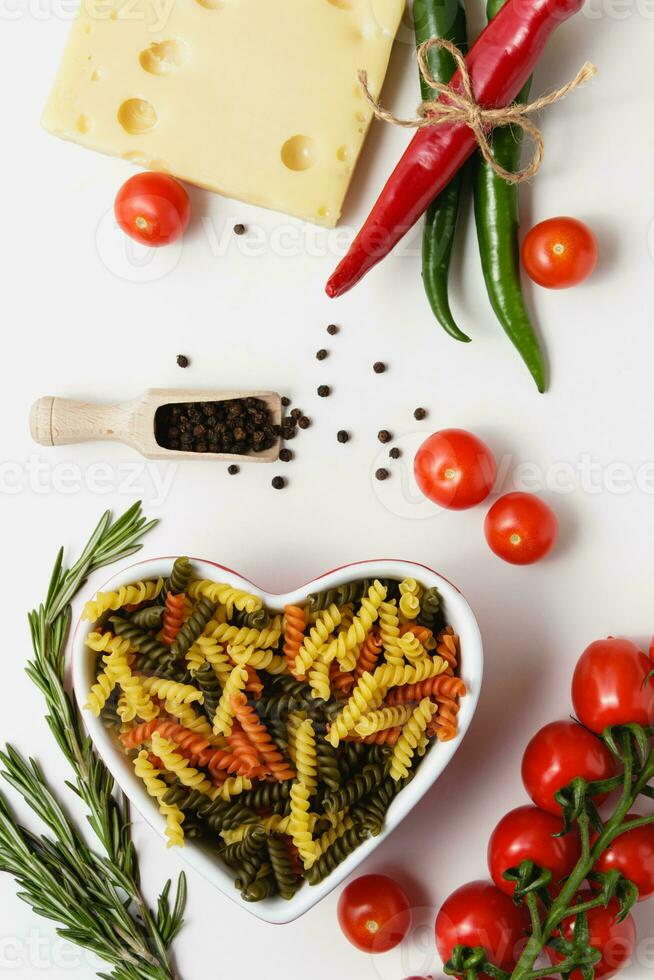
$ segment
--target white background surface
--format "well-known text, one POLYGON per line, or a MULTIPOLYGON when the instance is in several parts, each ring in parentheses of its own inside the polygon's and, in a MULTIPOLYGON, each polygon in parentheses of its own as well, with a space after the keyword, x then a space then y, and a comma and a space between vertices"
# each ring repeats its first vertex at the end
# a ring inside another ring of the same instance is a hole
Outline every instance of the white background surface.
MULTIPOLYGON (((65 40, 70 11, 42 0, 0 5, 0 73, 3 95, 2 308, 2 487, 3 704, 0 737, 37 756, 56 786, 68 775, 42 720, 42 702, 22 671, 30 651, 25 612, 43 596, 57 545, 65 543, 73 557, 103 508, 125 509, 137 492, 162 525, 147 539, 145 554, 194 553, 230 564, 271 591, 289 589, 339 563, 382 555, 425 561, 459 584, 477 613, 486 644, 487 678, 477 719, 463 748, 441 781, 363 870, 391 873, 405 885, 426 924, 401 951, 372 961, 346 945, 335 922, 336 894, 294 925, 278 929, 252 920, 191 873, 188 924, 176 945, 180 972, 188 980, 209 975, 326 980, 335 976, 396 980, 412 973, 438 972, 431 932, 434 911, 454 886, 485 874, 485 847, 495 821, 524 798, 518 767, 526 740, 541 723, 569 713, 569 679, 575 659, 588 642, 609 632, 644 639, 652 628, 652 258, 648 244, 654 210, 652 190, 651 59, 654 9, 642 0, 597 0, 555 37, 536 76, 536 92, 568 80, 587 57, 601 68, 597 80, 542 119, 548 149, 542 173, 522 194, 525 223, 566 212, 588 221, 598 234, 602 261, 588 285, 562 294, 528 291, 552 360, 552 391, 540 398, 488 310, 471 226, 453 271, 453 307, 475 343, 459 347, 434 325, 422 294, 416 254, 390 259, 344 300, 330 303, 321 290, 336 259, 298 223, 193 191, 195 221, 173 268, 155 281, 127 282, 120 272, 135 268, 119 252, 105 216, 130 166, 59 142, 39 131, 38 119, 65 40), (231 479, 222 465, 144 466, 133 452, 117 445, 89 445, 47 451, 31 444, 26 423, 31 400, 43 394, 110 400, 133 397, 147 386, 268 386, 289 394, 315 421, 293 446, 298 459, 289 467, 250 467, 231 479), (487 440, 503 460, 502 490, 516 486, 516 465, 528 461, 541 469, 543 493, 560 515, 562 541, 550 561, 522 570, 503 564, 486 549, 482 529, 485 508, 449 515, 421 502, 411 489, 409 452, 383 488, 371 478, 378 461, 377 429, 388 427, 409 447, 437 427, 468 426, 487 440), (276 254, 273 237, 281 225, 292 229, 300 246, 293 257, 276 254), (269 480, 283 469, 291 481, 285 493, 272 491, 269 480), (429 418, 418 426, 411 417, 417 404, 429 408, 429 418), (227 232, 239 220, 251 229, 246 240, 227 232), (245 254, 259 230, 264 237, 260 255, 245 254), (387 360, 390 371, 378 378, 370 368, 374 360, 387 360), (331 400, 314 396, 319 383, 334 385, 331 400), (193 360, 185 374, 174 363, 180 350, 193 360), (341 426, 354 434, 347 447, 335 442, 341 426), (313 353, 324 344, 332 354, 320 365, 313 353), (342 325, 337 338, 324 333, 330 320, 342 325), (97 463, 109 463, 109 477, 99 482, 97 463)), ((0 881, 0 972, 20 978, 88 978, 94 974, 91 960, 57 940, 53 931, 17 901, 9 878, 0 881)), ((344 225, 357 226, 408 136, 376 126, 370 138, 344 214, 344 225)), ((399 111, 411 111, 418 95, 407 29, 395 51, 384 99, 399 111)), ((149 887, 183 866, 146 828, 137 825, 136 835, 149 887)), ((653 965, 645 945, 627 977, 643 980, 653 965)), ((642 940, 653 936, 654 910, 638 909, 642 940)), ((146 265, 135 276, 146 280, 157 267, 146 265)))

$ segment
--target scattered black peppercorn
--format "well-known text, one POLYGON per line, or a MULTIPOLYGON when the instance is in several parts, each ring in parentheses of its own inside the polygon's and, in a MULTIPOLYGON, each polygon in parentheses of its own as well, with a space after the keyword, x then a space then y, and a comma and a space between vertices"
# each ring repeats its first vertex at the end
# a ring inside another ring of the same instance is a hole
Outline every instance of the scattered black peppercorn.
POLYGON ((177 354, 176 361, 177 365, 181 368, 187 368, 190 363, 189 357, 183 354, 177 354))
POLYGON ((385 444, 391 441, 392 437, 391 433, 387 430, 380 430, 378 434, 378 439, 381 443, 385 444))
POLYGON ((282 429, 282 435, 283 439, 287 441, 295 438, 296 434, 296 430, 294 426, 284 426, 282 429))
POLYGON ((374 372, 378 374, 384 373, 386 370, 386 365, 382 362, 379 361, 374 363, 373 368, 374 372))
POLYGON ((234 475, 238 474, 240 470, 239 466, 235 465, 236 464, 231 464, 228 468, 228 472, 230 475, 234 475))
POLYGON ((276 489, 281 489, 285 488, 286 484, 286 479, 280 476, 275 476, 272 481, 272 487, 276 489))
POLYGON ((234 226, 234 233, 238 236, 245 234, 246 228, 244 224, 240 223, 234 226))
POLYGON ((338 442, 344 444, 348 442, 350 437, 348 432, 345 430, 338 430, 337 436, 338 442))
POLYGON ((298 408, 292 410, 291 415, 292 419, 297 421, 302 415, 302 411, 298 408))
POLYGON ((286 396, 281 397, 281 402, 282 406, 286 407, 290 406, 291 402, 290 398, 286 396))
POLYGON ((427 417, 427 412, 424 408, 420 407, 414 411, 414 418, 419 421, 423 420, 427 417))
POLYGON ((378 468, 375 474, 376 479, 382 481, 386 480, 390 475, 389 471, 385 468, 378 468))
POLYGON ((280 451, 279 457, 282 462, 290 462, 294 458, 294 454, 290 449, 286 448, 282 448, 280 451))
POLYGON ((327 397, 331 394, 331 390, 330 386, 326 385, 320 385, 317 390, 317 394, 321 397, 327 397))
POLYGON ((399 459, 401 456, 401 451, 399 448, 395 447, 389 451, 389 454, 390 458, 395 459, 399 459))
POLYGON ((311 421, 307 416, 303 416, 299 419, 298 424, 301 429, 306 429, 311 426, 311 421))
POLYGON ((316 354, 316 357, 320 362, 328 357, 328 352, 325 348, 318 350, 316 354))
POLYGON ((327 328, 327 333, 332 336, 337 334, 339 330, 338 326, 334 324, 330 324, 327 328))

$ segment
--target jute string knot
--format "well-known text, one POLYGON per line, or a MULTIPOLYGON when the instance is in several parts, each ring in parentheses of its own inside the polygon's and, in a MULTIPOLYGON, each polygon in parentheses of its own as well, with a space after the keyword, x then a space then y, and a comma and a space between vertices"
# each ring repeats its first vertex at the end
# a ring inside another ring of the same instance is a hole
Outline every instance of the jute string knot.
POLYGON ((471 78, 462 53, 452 42, 443 38, 434 38, 422 43, 418 49, 419 68, 424 81, 436 94, 435 98, 420 103, 417 118, 403 119, 384 109, 371 93, 368 84, 367 72, 359 71, 359 82, 376 118, 398 126, 416 129, 448 123, 464 123, 473 133, 485 160, 497 175, 509 183, 516 184, 532 178, 540 168, 544 153, 544 141, 541 130, 527 117, 566 98, 572 91, 589 81, 598 71, 590 61, 585 63, 574 78, 562 87, 531 102, 516 103, 500 108, 486 108, 478 104, 474 96, 471 78), (506 171, 493 156, 490 135, 495 127, 516 126, 533 142, 532 158, 525 168, 517 172, 506 171), (461 91, 435 79, 428 63, 429 52, 436 47, 447 51, 453 58, 460 73, 461 91))

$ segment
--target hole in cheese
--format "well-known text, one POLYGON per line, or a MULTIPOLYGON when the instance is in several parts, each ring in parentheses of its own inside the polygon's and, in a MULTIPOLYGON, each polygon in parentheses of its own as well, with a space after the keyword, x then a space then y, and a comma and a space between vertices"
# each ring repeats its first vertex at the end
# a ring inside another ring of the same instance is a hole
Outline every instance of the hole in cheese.
POLYGON ((92 120, 90 116, 86 114, 81 114, 78 118, 76 122, 76 128, 79 133, 83 134, 87 134, 90 130, 92 126, 92 120))
POLYGON ((133 136, 149 132, 156 124, 158 120, 155 109, 150 102, 140 99, 129 99, 120 106, 118 112, 118 121, 125 131, 133 136))
POLYGON ((343 10, 348 10, 352 9, 353 5, 353 0, 327 0, 333 6, 343 10))
POLYGON ((211 10, 216 10, 224 8, 224 3, 220 0, 197 0, 198 4, 206 9, 211 10))
POLYGON ((345 145, 341 145, 338 149, 336 155, 338 160, 344 163, 348 161, 350 157, 350 153, 349 148, 345 145))
POLYGON ((181 42, 174 40, 167 40, 159 42, 154 42, 141 52, 139 59, 141 67, 150 74, 159 75, 167 74, 180 68, 187 59, 187 47, 181 42))
POLYGON ((318 152, 318 147, 316 142, 312 137, 304 135, 296 135, 285 142, 281 151, 281 156, 283 164, 289 169, 293 171, 303 171, 309 169, 316 163, 318 152))

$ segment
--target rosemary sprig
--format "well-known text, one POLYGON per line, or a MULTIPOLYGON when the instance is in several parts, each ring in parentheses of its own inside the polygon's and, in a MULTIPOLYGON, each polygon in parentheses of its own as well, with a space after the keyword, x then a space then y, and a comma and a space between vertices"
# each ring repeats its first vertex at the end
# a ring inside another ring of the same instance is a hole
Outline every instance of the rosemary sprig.
POLYGON ((3 778, 14 787, 46 826, 49 835, 35 835, 16 821, 5 798, 0 793, 0 869, 12 874, 22 889, 18 895, 40 915, 58 922, 58 934, 92 951, 113 966, 112 974, 98 974, 116 980, 172 980, 175 976, 169 955, 169 946, 182 925, 186 896, 185 876, 180 874, 173 906, 170 901, 171 881, 166 883, 159 897, 156 912, 149 908, 141 893, 138 863, 130 832, 129 806, 124 796, 115 796, 113 777, 94 752, 90 738, 85 734, 80 713, 65 687, 65 649, 71 621, 70 603, 92 571, 123 559, 140 549, 139 540, 157 523, 144 519, 138 502, 112 524, 110 511, 103 515, 77 562, 66 570, 62 548, 57 555, 45 601, 28 615, 34 656, 25 670, 45 697, 47 722, 75 777, 67 786, 83 801, 88 811, 88 820, 104 851, 101 855, 87 846, 83 835, 50 788, 37 762, 25 759, 10 745, 0 755, 3 778))

